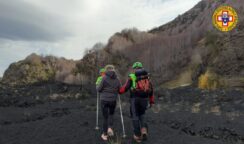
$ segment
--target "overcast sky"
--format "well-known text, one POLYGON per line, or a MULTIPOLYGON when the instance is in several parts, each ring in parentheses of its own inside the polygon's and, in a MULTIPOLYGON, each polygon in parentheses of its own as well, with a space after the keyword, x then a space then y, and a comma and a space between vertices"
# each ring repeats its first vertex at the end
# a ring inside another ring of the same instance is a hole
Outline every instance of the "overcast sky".
POLYGON ((23 59, 28 55, 34 52, 38 54, 46 55, 50 54, 71 59, 81 59, 83 55, 84 50, 93 46, 95 43, 100 42, 106 43, 110 36, 117 32, 118 32, 125 28, 131 28, 135 27, 141 30, 146 31, 170 21, 191 8, 201 0, 189 0, 185 1, 181 0, 0 0, 0 76, 2 76, 4 71, 11 63, 23 59))

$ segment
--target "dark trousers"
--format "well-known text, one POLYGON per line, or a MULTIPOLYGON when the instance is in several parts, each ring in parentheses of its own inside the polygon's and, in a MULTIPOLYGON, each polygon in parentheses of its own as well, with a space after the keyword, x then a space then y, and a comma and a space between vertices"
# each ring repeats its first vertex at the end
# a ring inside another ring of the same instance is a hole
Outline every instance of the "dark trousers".
POLYGON ((141 136, 141 129, 142 127, 146 127, 148 125, 145 122, 144 117, 148 104, 148 98, 131 98, 131 105, 130 112, 131 110, 132 121, 133 125, 134 133, 136 136, 141 136))
POLYGON ((101 108, 103 116, 103 132, 106 136, 107 134, 108 127, 112 128, 113 124, 113 117, 116 106, 116 101, 103 101, 102 99, 101 104, 101 108))

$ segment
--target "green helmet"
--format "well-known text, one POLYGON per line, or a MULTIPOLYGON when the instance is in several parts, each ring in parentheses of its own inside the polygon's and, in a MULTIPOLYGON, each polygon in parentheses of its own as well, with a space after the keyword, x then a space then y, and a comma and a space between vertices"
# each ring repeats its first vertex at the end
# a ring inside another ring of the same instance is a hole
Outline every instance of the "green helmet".
POLYGON ((142 68, 143 66, 141 62, 135 62, 132 67, 134 69, 138 68, 142 68))
POLYGON ((104 73, 105 72, 105 68, 101 68, 99 71, 99 73, 104 73))

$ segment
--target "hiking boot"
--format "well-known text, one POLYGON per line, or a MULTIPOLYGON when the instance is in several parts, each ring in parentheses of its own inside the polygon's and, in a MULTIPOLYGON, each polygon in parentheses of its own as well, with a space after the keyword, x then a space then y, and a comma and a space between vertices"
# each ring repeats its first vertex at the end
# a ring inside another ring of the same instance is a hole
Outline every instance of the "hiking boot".
POLYGON ((102 140, 107 141, 108 140, 108 136, 104 134, 101 135, 102 140))
POLYGON ((134 140, 138 143, 141 143, 142 142, 141 137, 139 137, 135 135, 133 136, 134 140))
POLYGON ((114 137, 114 133, 112 128, 108 128, 108 132, 107 130, 108 136, 112 137, 113 135, 114 137))
POLYGON ((144 127, 142 128, 141 129, 142 140, 147 140, 148 134, 147 128, 144 127))

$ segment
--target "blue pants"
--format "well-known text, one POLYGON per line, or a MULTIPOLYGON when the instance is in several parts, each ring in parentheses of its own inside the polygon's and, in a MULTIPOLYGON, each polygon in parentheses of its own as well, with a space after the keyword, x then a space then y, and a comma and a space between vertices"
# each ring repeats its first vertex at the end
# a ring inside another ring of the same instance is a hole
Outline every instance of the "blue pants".
POLYGON ((148 98, 131 98, 131 106, 130 108, 132 120, 134 132, 135 135, 139 137, 140 135, 141 137, 141 129, 142 127, 146 127, 148 125, 145 123, 144 116, 147 109, 148 103, 148 98))

